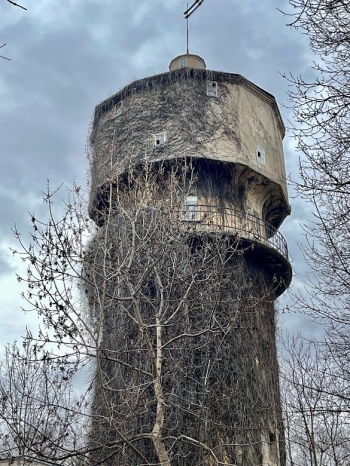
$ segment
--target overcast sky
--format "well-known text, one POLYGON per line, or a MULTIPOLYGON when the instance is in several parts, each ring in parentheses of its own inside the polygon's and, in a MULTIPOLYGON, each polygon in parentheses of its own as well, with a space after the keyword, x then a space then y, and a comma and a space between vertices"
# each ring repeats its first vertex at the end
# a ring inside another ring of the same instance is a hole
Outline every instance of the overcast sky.
MULTIPOLYGON (((35 321, 35 316, 24 315, 21 311, 20 287, 16 280, 15 272, 21 270, 21 264, 13 258, 8 249, 16 244, 11 229, 16 224, 24 236, 30 231, 29 211, 39 215, 42 211, 41 194, 48 180, 53 188, 74 179, 85 184, 86 168, 84 149, 94 106, 132 80, 167 71, 171 59, 186 51, 186 24, 183 15, 187 2, 182 0, 21 0, 27 11, 12 6, 5 0, 0 0, 0 45, 7 43, 0 51, 12 60, 0 60, 0 154, 1 158, 0 181, 1 210, 0 235, 0 345, 23 336, 26 323, 35 321)), ((208 69, 239 73, 276 97, 286 125, 292 117, 290 109, 282 107, 288 105, 287 94, 288 84, 281 74, 290 72, 307 76, 311 74, 312 57, 305 37, 285 25, 289 21, 276 8, 289 11, 288 0, 205 0, 190 20, 190 52, 203 56, 208 69)), ((299 199, 291 198, 292 216, 284 222, 281 231, 288 241, 295 274, 292 287, 296 292, 306 278, 307 270, 297 244, 303 241, 301 224, 311 218, 310 208, 299 199)), ((299 154, 295 150, 290 131, 285 137, 285 156, 287 173, 293 178, 297 178, 299 154)), ((282 316, 281 325, 292 330, 305 329, 305 319, 297 313, 290 312, 282 316)), ((292 299, 286 294, 280 301, 281 308, 292 299)), ((310 322, 307 329, 313 331, 310 322)))

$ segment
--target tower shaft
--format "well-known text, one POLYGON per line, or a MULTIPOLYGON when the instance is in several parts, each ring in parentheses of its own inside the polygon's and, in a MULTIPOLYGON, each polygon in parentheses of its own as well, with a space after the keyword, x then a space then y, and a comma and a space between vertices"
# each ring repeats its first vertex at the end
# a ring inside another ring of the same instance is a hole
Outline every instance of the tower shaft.
POLYGON ((171 218, 171 213, 144 209, 141 214, 135 212, 131 222, 120 214, 110 220, 109 226, 102 227, 100 235, 109 239, 108 260, 100 236, 89 247, 95 266, 89 269, 89 278, 96 286, 90 292, 97 313, 100 309, 102 294, 106 296, 103 308, 103 333, 99 350, 94 403, 93 444, 102 446, 93 459, 125 466, 143 464, 142 455, 151 464, 162 464, 153 437, 157 423, 161 424, 161 442, 166 450, 171 464, 175 466, 224 464, 231 465, 283 464, 283 433, 281 417, 275 337, 274 306, 263 272, 243 255, 236 241, 229 236, 218 234, 192 235, 171 218), (128 268, 118 272, 125 261, 129 262, 128 268), (123 433, 130 443, 124 442, 117 432, 123 433), (145 225, 153 231, 145 238, 145 225), (157 414, 164 409, 160 422, 157 414), (133 246, 134 237, 141 239, 133 246), (115 278, 105 281, 104 276, 115 278), (134 228, 135 237, 130 232, 134 228))
POLYGON ((182 56, 173 60, 171 72, 135 82, 97 107, 91 138, 93 151, 90 214, 100 228, 87 250, 85 265, 92 319, 95 324, 98 341, 91 434, 92 462, 123 466, 136 465, 188 466, 192 465, 283 466, 285 462, 275 334, 274 300, 289 285, 291 274, 286 244, 277 229, 290 210, 287 200, 282 146, 283 124, 273 97, 237 75, 206 71, 199 56, 199 69, 189 69, 182 56))

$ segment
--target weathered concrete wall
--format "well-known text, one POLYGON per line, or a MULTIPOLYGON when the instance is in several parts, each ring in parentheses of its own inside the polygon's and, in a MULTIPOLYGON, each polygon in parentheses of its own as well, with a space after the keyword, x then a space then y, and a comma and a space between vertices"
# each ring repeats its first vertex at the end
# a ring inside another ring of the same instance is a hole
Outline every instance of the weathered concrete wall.
POLYGON ((250 168, 244 172, 247 179, 250 179, 249 209, 257 211, 263 218, 263 211, 270 204, 266 211, 279 210, 272 222, 278 226, 289 212, 282 143, 284 132, 283 124, 274 98, 239 76, 208 71, 184 69, 162 75, 133 83, 125 89, 97 107, 91 136, 92 148, 92 190, 91 207, 95 201, 94 196, 107 180, 115 179, 132 164, 142 163, 142 161, 182 158, 187 157, 211 159, 250 168), (213 81, 217 83, 218 97, 207 96, 207 84, 213 81), (257 155, 258 146, 265 151, 265 164, 259 163, 257 155), (156 145, 155 135, 164 133, 165 143, 156 145))

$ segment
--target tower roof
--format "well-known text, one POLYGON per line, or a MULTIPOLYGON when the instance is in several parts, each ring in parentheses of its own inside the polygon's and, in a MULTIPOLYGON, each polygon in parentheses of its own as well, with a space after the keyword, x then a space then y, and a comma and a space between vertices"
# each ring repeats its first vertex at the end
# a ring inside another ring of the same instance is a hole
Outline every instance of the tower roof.
POLYGON ((206 69, 206 64, 204 60, 204 59, 197 55, 186 53, 187 54, 180 55, 171 60, 169 67, 169 70, 172 71, 183 68, 204 69, 206 69))

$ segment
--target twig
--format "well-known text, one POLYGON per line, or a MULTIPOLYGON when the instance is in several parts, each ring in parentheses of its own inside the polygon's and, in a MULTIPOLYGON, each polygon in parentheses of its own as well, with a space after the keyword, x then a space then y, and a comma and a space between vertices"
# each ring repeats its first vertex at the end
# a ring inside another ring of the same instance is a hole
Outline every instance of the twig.
MULTIPOLYGON (((3 59, 11 61, 11 59, 4 56, 0 55, 0 58, 4 58, 3 59)), ((7 45, 5 44, 4 44, 0 46, 0 48, 2 48, 7 45)))

